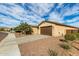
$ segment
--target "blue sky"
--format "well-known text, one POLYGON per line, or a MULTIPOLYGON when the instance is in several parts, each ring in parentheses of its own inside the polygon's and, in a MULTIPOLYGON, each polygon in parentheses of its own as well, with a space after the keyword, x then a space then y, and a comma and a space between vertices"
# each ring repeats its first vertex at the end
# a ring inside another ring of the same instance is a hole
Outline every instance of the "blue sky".
POLYGON ((77 27, 79 27, 79 4, 77 3, 14 3, 16 4, 12 3, 0 3, 0 26, 4 27, 8 26, 6 27, 14 27, 18 25, 19 24, 21 23, 19 22, 26 22, 31 25, 37 25, 42 21, 47 20, 51 21, 65 24, 77 27))

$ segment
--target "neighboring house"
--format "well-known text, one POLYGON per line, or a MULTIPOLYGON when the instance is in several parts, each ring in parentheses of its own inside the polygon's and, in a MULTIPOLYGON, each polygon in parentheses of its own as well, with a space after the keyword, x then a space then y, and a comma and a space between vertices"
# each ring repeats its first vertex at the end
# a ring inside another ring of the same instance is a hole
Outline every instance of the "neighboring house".
POLYGON ((72 33, 79 32, 79 30, 78 32, 79 28, 71 26, 58 23, 49 21, 45 21, 41 22, 38 26, 32 26, 33 32, 33 34, 40 34, 44 35, 57 36, 63 36, 67 33, 72 33))

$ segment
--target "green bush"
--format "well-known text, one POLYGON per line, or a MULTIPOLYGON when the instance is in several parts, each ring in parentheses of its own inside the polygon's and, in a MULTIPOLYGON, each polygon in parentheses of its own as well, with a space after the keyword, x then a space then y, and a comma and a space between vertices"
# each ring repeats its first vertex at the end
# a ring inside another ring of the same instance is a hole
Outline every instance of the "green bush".
POLYGON ((60 44, 60 48, 61 47, 64 49, 69 50, 70 48, 71 47, 67 44, 60 44))
POLYGON ((76 37, 79 38, 79 33, 75 33, 76 37))
POLYGON ((69 40, 72 41, 76 39, 76 36, 73 34, 66 34, 65 36, 65 40, 69 40))
POLYGON ((26 22, 24 23, 19 23, 21 24, 14 28, 15 33, 16 32, 22 32, 24 34, 31 34, 32 33, 32 29, 30 25, 29 26, 26 22))
POLYGON ((49 55, 52 56, 57 56, 59 54, 57 52, 51 49, 49 49, 49 55))

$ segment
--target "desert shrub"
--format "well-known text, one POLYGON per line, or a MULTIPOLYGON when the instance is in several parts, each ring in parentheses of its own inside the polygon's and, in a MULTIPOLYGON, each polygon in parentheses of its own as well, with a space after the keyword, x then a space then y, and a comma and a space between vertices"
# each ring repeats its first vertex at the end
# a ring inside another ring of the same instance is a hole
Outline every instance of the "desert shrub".
POLYGON ((70 48, 71 47, 67 44, 60 44, 60 48, 61 47, 64 49, 69 50, 70 48))
POLYGON ((65 37, 65 40, 69 40, 72 41, 76 39, 76 36, 73 34, 67 34, 63 37, 65 37))
POLYGON ((57 52, 51 49, 49 49, 49 55, 52 56, 57 56, 59 54, 57 52))
POLYGON ((79 33, 75 33, 76 37, 79 38, 79 33))

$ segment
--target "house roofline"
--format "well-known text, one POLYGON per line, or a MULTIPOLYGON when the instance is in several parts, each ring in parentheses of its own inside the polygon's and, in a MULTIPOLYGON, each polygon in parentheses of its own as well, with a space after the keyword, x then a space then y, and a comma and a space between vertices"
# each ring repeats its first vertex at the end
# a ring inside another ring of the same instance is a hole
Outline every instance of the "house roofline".
POLYGON ((37 26, 33 25, 29 25, 32 27, 38 28, 38 24, 37 26))
POLYGON ((79 29, 78 27, 76 27, 72 26, 59 23, 51 21, 43 21, 36 27, 38 27, 43 23, 45 22, 52 23, 59 25, 68 27, 77 28, 79 29))
POLYGON ((36 26, 32 25, 29 25, 33 27, 39 28, 40 25, 45 22, 52 23, 58 25, 69 27, 75 28, 79 29, 78 27, 76 27, 68 25, 62 24, 57 22, 49 21, 42 21, 41 23, 36 26))

